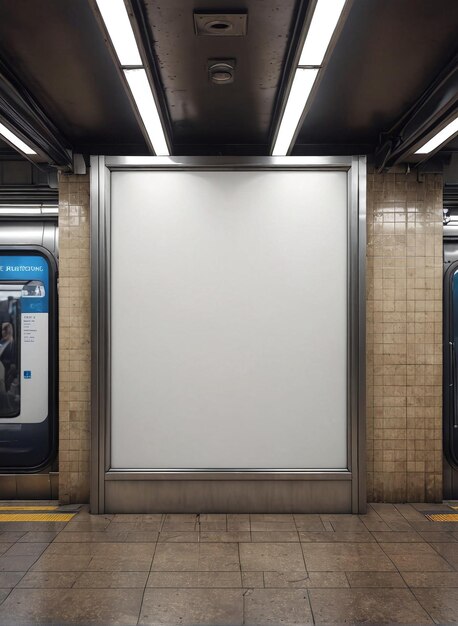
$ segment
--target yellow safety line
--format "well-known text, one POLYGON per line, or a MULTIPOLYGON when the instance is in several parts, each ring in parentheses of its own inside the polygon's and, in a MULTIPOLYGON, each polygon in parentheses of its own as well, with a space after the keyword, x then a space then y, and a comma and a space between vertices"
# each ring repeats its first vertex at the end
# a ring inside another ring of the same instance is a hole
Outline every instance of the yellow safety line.
POLYGON ((14 511, 46 511, 57 510, 59 506, 51 506, 45 505, 47 506, 0 506, 0 511, 5 511, 9 510, 14 511))
POLYGON ((458 515, 456 514, 450 514, 444 513, 446 514, 429 514, 425 516, 432 521, 439 522, 454 522, 458 523, 458 515))
POLYGON ((73 518, 75 514, 65 513, 48 513, 38 514, 40 513, 32 514, 18 514, 13 513, 9 514, 0 514, 0 522, 68 522, 73 518))

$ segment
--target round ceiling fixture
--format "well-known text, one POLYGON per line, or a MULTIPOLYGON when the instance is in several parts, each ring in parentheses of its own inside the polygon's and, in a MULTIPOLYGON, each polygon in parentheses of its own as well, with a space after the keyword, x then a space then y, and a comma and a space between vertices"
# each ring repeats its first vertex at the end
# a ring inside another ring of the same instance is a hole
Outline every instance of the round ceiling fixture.
POLYGON ((233 28, 233 23, 228 20, 212 20, 204 23, 204 30, 209 33, 214 34, 220 32, 230 32, 233 28))
POLYGON ((209 74, 209 78, 211 82, 218 85, 232 83, 234 79, 235 63, 227 62, 228 61, 222 62, 220 61, 209 64, 208 70, 209 74))

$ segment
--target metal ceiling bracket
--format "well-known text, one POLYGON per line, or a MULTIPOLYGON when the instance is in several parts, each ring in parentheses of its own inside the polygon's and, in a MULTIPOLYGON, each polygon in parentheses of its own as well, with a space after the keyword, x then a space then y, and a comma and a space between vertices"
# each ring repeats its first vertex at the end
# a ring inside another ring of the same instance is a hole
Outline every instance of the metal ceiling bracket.
POLYGON ((62 136, 54 124, 47 116, 28 90, 19 80, 4 62, 0 59, 0 115, 9 127, 37 151, 37 155, 23 155, 34 163, 48 163, 68 171, 72 171, 72 155, 69 144, 62 136))
POLYGON ((429 135, 434 134, 447 124, 457 114, 458 94, 458 54, 456 54, 433 82, 403 116, 389 131, 382 134, 377 148, 375 152, 375 169, 380 172, 408 159, 410 163, 420 163, 430 158, 432 153, 420 155, 413 154, 425 141, 429 135))

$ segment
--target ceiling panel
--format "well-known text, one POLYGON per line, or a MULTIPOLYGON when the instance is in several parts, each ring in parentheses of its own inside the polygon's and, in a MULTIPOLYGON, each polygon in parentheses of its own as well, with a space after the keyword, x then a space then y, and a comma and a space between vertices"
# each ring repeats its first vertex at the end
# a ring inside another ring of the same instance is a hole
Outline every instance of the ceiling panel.
POLYGON ((267 144, 277 91, 298 3, 294 0, 229 0, 223 4, 217 0, 208 0, 204 3, 193 0, 144 0, 153 37, 162 82, 164 87, 173 128, 173 139, 176 144, 267 144), (194 32, 193 9, 216 13, 234 10, 246 10, 248 14, 247 35, 243 37, 227 36, 197 36, 194 32), (236 59, 235 81, 231 84, 215 86, 209 82, 207 72, 207 60, 221 58, 236 59))
POLYGON ((63 134, 75 146, 116 146, 117 151, 122 146, 135 146, 135 152, 147 153, 147 148, 121 81, 96 20, 87 0, 0 0, 0 56, 27 87, 63 134))
POLYGON ((297 144, 369 144, 375 148, 380 132, 387 131, 412 105, 454 54, 458 46, 458 0, 355 0, 324 75, 315 100, 299 134, 297 144))

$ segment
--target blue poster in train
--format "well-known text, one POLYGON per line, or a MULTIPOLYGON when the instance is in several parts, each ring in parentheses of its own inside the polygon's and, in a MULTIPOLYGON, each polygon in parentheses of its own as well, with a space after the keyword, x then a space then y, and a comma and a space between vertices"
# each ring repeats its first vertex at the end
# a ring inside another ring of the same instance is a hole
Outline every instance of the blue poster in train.
POLYGON ((0 423, 37 423, 46 419, 48 410, 48 358, 49 336, 49 269, 47 259, 38 255, 0 255, 0 423))

